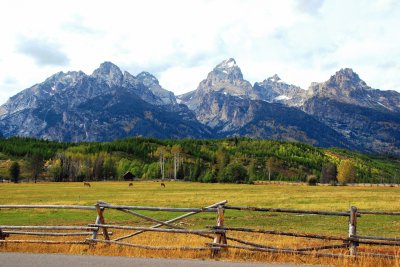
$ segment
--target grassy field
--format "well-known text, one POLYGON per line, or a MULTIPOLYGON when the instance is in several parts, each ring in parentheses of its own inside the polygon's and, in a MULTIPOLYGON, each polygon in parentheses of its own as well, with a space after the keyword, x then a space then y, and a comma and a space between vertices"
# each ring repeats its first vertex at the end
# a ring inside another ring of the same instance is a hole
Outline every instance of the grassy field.
MULTIPOLYGON (((347 211, 350 206, 356 206, 360 209, 367 210, 400 211, 400 187, 367 187, 270 185, 211 184, 178 182, 166 182, 166 188, 161 188, 159 183, 151 181, 147 182, 134 182, 132 187, 128 187, 128 182, 92 182, 90 188, 84 187, 82 183, 49 183, 27 184, 0 184, 0 204, 48 204, 93 205, 98 199, 114 204, 145 206, 174 207, 203 207, 227 199, 229 205, 242 206, 273 207, 299 209, 337 211, 347 211)), ((329 233, 340 233, 347 229, 347 218, 308 215, 302 216, 290 214, 234 211, 228 210, 226 214, 227 224, 238 226, 262 226, 280 230, 284 229, 308 231, 320 230, 329 233)), ((78 223, 85 223, 92 222, 95 217, 94 212, 89 211, 53 210, 38 210, 34 212, 26 210, 1 210, 0 215, 0 224, 58 224, 62 222, 78 223)), ((377 234, 393 234, 398 232, 400 228, 400 218, 387 216, 365 216, 359 220, 359 231, 377 234)), ((215 214, 202 214, 187 220, 197 227, 204 227, 204 223, 210 223, 214 221, 215 214)), ((114 212, 108 216, 112 221, 127 220, 133 218, 120 212, 114 212)), ((144 212, 160 219, 166 219, 178 215, 164 212, 144 212)))
MULTIPOLYGON (((337 211, 347 211, 350 206, 356 206, 360 209, 365 210, 400 211, 400 187, 366 187, 287 185, 250 185, 228 184, 213 184, 174 182, 166 182, 166 188, 161 188, 159 182, 148 181, 146 182, 133 182, 133 187, 128 187, 128 182, 92 182, 90 188, 84 187, 82 183, 49 183, 27 184, 0 184, 0 204, 56 204, 91 205, 101 200, 114 204, 145 206, 174 207, 204 207, 222 200, 228 200, 228 204, 234 206, 248 206, 337 211)), ((255 227, 274 230, 280 230, 346 236, 348 229, 347 217, 250 212, 226 210, 225 225, 230 226, 255 227)), ((0 225, 63 225, 70 224, 83 225, 94 222, 96 215, 94 211, 54 210, 38 209, 34 211, 26 210, 0 210, 0 225)), ((380 216, 364 215, 358 221, 358 234, 367 235, 398 236, 400 228, 400 216, 380 216)), ((139 226, 152 224, 120 212, 107 210, 105 214, 106 222, 119 224, 126 223, 139 226)), ((215 225, 215 214, 203 213, 184 220, 182 226, 195 229, 203 228, 207 225, 215 225)), ((182 213, 148 212, 140 212, 162 220, 175 217, 182 213)), ((273 237, 268 240, 283 245, 285 238, 277 238, 273 237)), ((301 246, 300 241, 290 241, 289 243, 301 246)), ((32 246, 26 251, 33 251, 39 247, 32 246)), ((256 235, 252 238, 263 240, 263 237, 256 235)), ((269 258, 256 258, 260 260, 278 260, 269 258)), ((45 248, 51 252, 58 252, 51 248, 45 248)), ((373 266, 380 266, 378 262, 373 262, 373 266)), ((73 248, 69 248, 71 253, 76 253, 73 248)), ((312 263, 328 263, 323 261, 311 262, 312 263)), ((118 252, 112 255, 126 255, 118 252)), ((369 266, 369 260, 364 266, 369 266)), ((204 240, 198 241, 204 244, 204 240)), ((111 252, 102 251, 107 254, 111 252)), ((194 255, 189 257, 199 257, 194 255)), ((286 256, 284 261, 288 260, 286 256)))

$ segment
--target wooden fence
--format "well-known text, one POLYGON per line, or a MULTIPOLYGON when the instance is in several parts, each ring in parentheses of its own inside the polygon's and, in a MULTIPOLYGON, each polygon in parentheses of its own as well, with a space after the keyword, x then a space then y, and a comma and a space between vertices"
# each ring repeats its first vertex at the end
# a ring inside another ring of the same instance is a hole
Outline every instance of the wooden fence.
POLYGON ((349 211, 341 212, 271 208, 247 207, 229 206, 225 200, 203 208, 179 208, 114 205, 99 200, 94 206, 60 205, 0 205, 0 212, 4 209, 70 209, 85 210, 95 212, 96 218, 93 224, 82 226, 36 226, 0 225, 0 244, 15 243, 69 244, 76 244, 93 246, 97 243, 102 243, 146 249, 159 250, 209 250, 212 258, 218 255, 219 251, 231 248, 262 252, 275 253, 307 255, 322 257, 347 258, 354 258, 360 256, 366 256, 399 259, 398 255, 386 253, 367 253, 358 251, 358 245, 400 247, 400 238, 396 237, 367 236, 357 234, 357 222, 363 214, 391 216, 399 216, 400 212, 366 211, 352 207, 349 211), (334 216, 347 217, 349 229, 345 236, 332 236, 310 233, 300 233, 240 227, 230 227, 225 224, 225 212, 229 213, 230 210, 290 214, 310 214, 322 216, 334 216), (210 242, 198 247, 190 246, 181 247, 173 246, 153 246, 130 243, 125 240, 145 232, 159 232, 171 234, 184 234, 197 235, 210 239, 210 242), (316 246, 295 248, 281 248, 253 242, 249 240, 240 239, 231 235, 234 232, 255 233, 269 235, 286 236, 309 239, 318 239, 336 243, 316 246), (138 226, 107 224, 104 215, 104 209, 117 210, 140 218, 155 224, 145 227, 138 226), (206 212, 216 213, 217 225, 207 226, 203 229, 190 229, 175 225, 174 223, 190 216, 206 212), (164 221, 137 212, 139 211, 178 212, 186 214, 164 221), (87 238, 76 240, 53 240, 43 239, 45 237, 66 237, 69 236, 77 237, 82 236, 87 238), (41 236, 42 239, 12 239, 11 236, 41 236), (115 231, 122 230, 132 232, 110 239, 114 234, 111 229, 115 231), (322 253, 323 250, 330 251, 322 253))

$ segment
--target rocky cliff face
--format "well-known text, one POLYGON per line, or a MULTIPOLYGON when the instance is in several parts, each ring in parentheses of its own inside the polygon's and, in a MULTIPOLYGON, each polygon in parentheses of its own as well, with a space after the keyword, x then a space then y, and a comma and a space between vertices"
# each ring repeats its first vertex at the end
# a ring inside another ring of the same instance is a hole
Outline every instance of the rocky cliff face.
MULTIPOLYGON (((240 69, 233 58, 224 61, 219 64, 208 74, 206 79, 201 82, 196 90, 180 96, 180 100, 192 110, 197 110, 202 103, 202 99, 206 96, 215 92, 245 98, 250 98, 254 99, 258 96, 256 96, 250 83, 244 79, 240 69)), ((206 121, 199 120, 201 121, 206 123, 206 121)))
POLYGON ((383 91, 370 88, 352 69, 346 68, 335 73, 328 81, 321 83, 313 83, 308 90, 308 98, 316 97, 323 98, 328 98, 339 102, 385 111, 400 112, 400 94, 395 91, 383 91))
POLYGON ((358 150, 371 152, 395 154, 400 155, 400 113, 378 110, 373 108, 340 102, 330 98, 313 97, 306 101, 303 107, 303 110, 318 120, 344 136, 346 141, 352 143, 358 150))
POLYGON ((307 96, 307 91, 299 87, 294 85, 290 85, 281 80, 281 79, 276 73, 275 75, 267 79, 262 82, 256 82, 254 85, 254 90, 257 95, 257 99, 263 100, 271 103, 275 102, 282 103, 288 106, 293 106, 298 107, 302 105, 305 101, 307 96))
POLYGON ((158 97, 161 102, 154 102, 154 104, 161 105, 176 105, 177 103, 176 98, 173 92, 168 91, 161 87, 158 80, 151 74, 147 72, 140 72, 136 77, 139 81, 143 83, 153 94, 154 95, 158 97))
POLYGON ((209 127, 214 131, 215 136, 221 137, 239 135, 255 138, 270 138, 284 140, 299 141, 322 146, 330 146, 353 147, 341 135, 322 123, 301 111, 281 104, 290 104, 298 106, 305 101, 305 90, 295 86, 283 83, 277 75, 270 78, 261 83, 257 83, 253 88, 248 81, 244 80, 243 76, 234 59, 229 59, 217 65, 199 85, 196 90, 179 97, 181 101, 194 111, 198 120, 209 127), (319 135, 323 132, 327 135, 319 135))
POLYGON ((6 137, 13 136, 26 136, 65 141, 102 141, 136 135, 163 138, 217 138, 236 135, 260 138, 299 141, 321 146, 334 146, 355 149, 363 151, 388 153, 400 155, 400 93, 393 91, 383 91, 371 88, 351 69, 341 69, 325 82, 312 84, 308 90, 283 82, 277 74, 253 85, 245 80, 241 71, 235 60, 231 58, 219 63, 199 85, 197 89, 176 98, 173 93, 164 89, 153 75, 147 72, 143 72, 135 76, 127 72, 122 73, 117 66, 109 62, 104 63, 90 75, 80 72, 60 72, 12 97, 0 107, 0 133, 6 137))
POLYGON ((81 72, 57 73, 43 82, 25 90, 13 97, 0 108, 0 127, 4 136, 27 136, 64 141, 103 141, 135 135, 142 135, 160 138, 177 138, 190 137, 197 138, 210 136, 210 131, 196 120, 195 116, 186 106, 177 104, 174 96, 167 101, 164 96, 170 94, 159 86, 156 90, 160 92, 160 96, 153 93, 149 85, 156 87, 157 80, 142 82, 144 76, 137 78, 127 72, 123 74, 118 67, 109 62, 105 62, 89 76, 81 72))
POLYGON ((383 91, 370 88, 352 69, 341 69, 327 81, 322 83, 314 83, 310 88, 308 92, 308 98, 301 108, 304 111, 343 135, 349 143, 351 142, 362 150, 372 152, 400 154, 400 115, 399 111, 400 105, 400 94, 394 91, 383 91))

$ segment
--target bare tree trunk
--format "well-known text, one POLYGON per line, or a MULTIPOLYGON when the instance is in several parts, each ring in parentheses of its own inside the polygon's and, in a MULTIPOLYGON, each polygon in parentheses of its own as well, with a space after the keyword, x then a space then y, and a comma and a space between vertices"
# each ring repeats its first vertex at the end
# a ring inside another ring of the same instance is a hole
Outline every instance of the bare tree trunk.
POLYGON ((179 169, 179 152, 178 152, 174 154, 174 178, 176 181, 177 177, 177 173, 179 169))
POLYGON ((160 166, 162 178, 163 181, 165 177, 165 164, 164 153, 161 153, 160 156, 160 166))

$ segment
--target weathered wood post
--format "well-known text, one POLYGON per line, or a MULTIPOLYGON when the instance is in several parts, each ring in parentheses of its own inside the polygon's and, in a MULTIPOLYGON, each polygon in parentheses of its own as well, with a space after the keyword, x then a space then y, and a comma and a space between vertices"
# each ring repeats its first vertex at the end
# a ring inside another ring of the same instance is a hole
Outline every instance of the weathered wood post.
MULTIPOLYGON (((350 210, 349 223, 349 238, 353 238, 356 236, 357 230, 357 208, 353 206, 352 206, 350 210)), ((357 250, 358 242, 356 241, 350 241, 349 246, 349 252, 351 256, 355 256, 357 254, 357 250)))
MULTIPOLYGON (((95 206, 98 214, 99 221, 101 224, 105 224, 105 220, 103 215, 104 211, 104 208, 100 207, 99 203, 98 202, 95 206)), ((108 229, 104 227, 102 227, 103 235, 105 240, 110 240, 108 233, 108 229)))
MULTIPOLYGON (((224 226, 224 209, 222 205, 219 205, 217 208, 217 229, 224 226)), ((227 242, 226 233, 224 232, 222 233, 217 233, 215 238, 214 239, 213 244, 227 244, 227 242)), ((212 252, 211 256, 214 257, 216 256, 221 248, 222 247, 214 247, 216 248, 212 248, 212 252)))
MULTIPOLYGON (((0 230, 0 240, 5 240, 7 236, 8 238, 9 236, 9 234, 3 233, 1 229, 0 230)), ((2 242, 1 244, 0 242, 0 246, 3 246, 4 245, 5 247, 5 243, 2 242)))
MULTIPOLYGON (((103 215, 104 209, 102 206, 101 208, 98 202, 95 206, 97 212, 97 216, 95 222, 96 226, 98 224, 105 224, 105 220, 103 215)), ((102 228, 105 241, 106 240, 110 240, 107 228, 102 228)), ((96 228, 93 232, 91 239, 93 240, 97 238, 99 227, 96 227, 96 228)))

